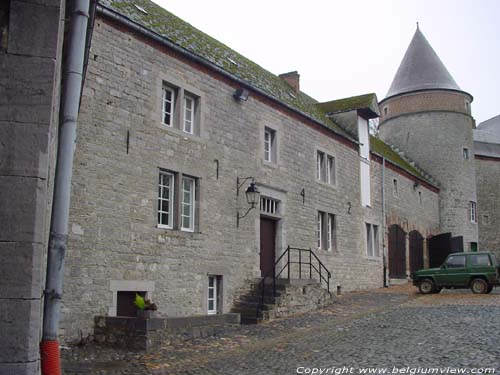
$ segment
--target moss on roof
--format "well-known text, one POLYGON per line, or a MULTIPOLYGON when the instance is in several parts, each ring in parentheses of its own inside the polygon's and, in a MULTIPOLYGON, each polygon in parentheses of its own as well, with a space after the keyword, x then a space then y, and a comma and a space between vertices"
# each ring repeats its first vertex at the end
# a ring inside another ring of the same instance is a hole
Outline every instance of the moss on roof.
POLYGON ((327 113, 335 113, 346 112, 351 110, 364 109, 370 110, 374 118, 379 116, 378 103, 376 95, 377 94, 371 93, 363 95, 350 97, 317 104, 317 107, 321 110, 327 113))
POLYGON ((188 51, 199 56, 252 86, 257 88, 319 122, 345 137, 352 139, 340 126, 327 117, 325 113, 316 107, 317 101, 302 92, 295 92, 284 80, 241 55, 227 46, 211 37, 149 0, 99 0, 100 4, 120 14, 165 38, 188 51), (141 11, 137 6, 145 10, 147 14, 141 11))
MULTIPOLYGON (((158 34, 191 53, 195 54, 224 70, 239 79, 247 82, 249 86, 258 88, 279 101, 292 107, 345 137, 352 140, 349 134, 326 115, 330 112, 354 109, 367 108, 378 114, 378 106, 375 94, 368 94, 324 103, 320 103, 303 92, 296 93, 283 79, 259 66, 222 43, 207 35, 151 1, 147 0, 98 0, 100 4, 158 34), (142 8, 146 13, 142 12, 138 7, 142 8)), ((371 147, 373 151, 383 156, 397 165, 415 175, 427 181, 418 171, 387 145, 379 139, 372 137, 371 147)))
POLYGON ((418 169, 411 165, 408 161, 404 159, 395 151, 391 147, 381 140, 373 136, 370 136, 370 145, 371 151, 385 158, 394 164, 403 169, 407 171, 413 175, 435 186, 435 183, 432 182, 421 173, 418 169))

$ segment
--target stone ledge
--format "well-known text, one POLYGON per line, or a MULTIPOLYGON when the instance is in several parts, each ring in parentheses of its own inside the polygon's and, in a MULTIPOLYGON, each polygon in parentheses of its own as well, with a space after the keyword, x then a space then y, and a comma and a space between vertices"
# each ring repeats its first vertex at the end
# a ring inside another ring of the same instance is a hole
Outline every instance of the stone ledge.
POLYGON ((112 346, 126 348, 132 350, 149 350, 176 342, 188 341, 197 338, 210 336, 223 333, 226 328, 240 324, 240 314, 234 313, 212 315, 183 317, 164 317, 147 319, 131 317, 117 317, 95 316, 95 333, 94 337, 97 342, 108 344, 112 346))

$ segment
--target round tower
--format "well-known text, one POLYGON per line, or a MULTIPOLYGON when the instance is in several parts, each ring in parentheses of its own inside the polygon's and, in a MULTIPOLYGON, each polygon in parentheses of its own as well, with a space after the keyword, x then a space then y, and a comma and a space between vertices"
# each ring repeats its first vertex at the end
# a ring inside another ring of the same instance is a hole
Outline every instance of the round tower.
POLYGON ((471 115, 471 104, 473 97, 458 86, 418 27, 400 65, 386 97, 380 103, 381 114, 379 128, 380 138, 402 151, 435 179, 440 185, 440 227, 442 233, 451 232, 453 236, 464 236, 464 251, 477 248, 478 236, 476 205, 476 185, 473 149, 473 130, 475 123, 471 115))

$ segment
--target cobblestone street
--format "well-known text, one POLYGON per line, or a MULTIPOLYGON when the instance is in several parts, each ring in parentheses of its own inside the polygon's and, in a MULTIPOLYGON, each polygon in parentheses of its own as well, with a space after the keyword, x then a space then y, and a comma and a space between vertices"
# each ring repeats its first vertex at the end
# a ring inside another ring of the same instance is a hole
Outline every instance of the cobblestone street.
POLYGON ((357 373, 359 368, 369 367, 388 368, 390 372, 395 368, 447 368, 477 368, 496 367, 496 374, 500 374, 500 289, 496 289, 489 295, 473 295, 469 290, 445 291, 437 295, 424 296, 417 294, 416 288, 406 285, 401 286, 347 294, 339 298, 335 304, 323 311, 255 326, 244 326, 227 332, 224 336, 195 341, 175 346, 167 346, 155 352, 143 353, 128 353, 90 344, 77 348, 63 350, 63 366, 66 374, 295 374, 299 367, 314 368, 349 367, 357 373))

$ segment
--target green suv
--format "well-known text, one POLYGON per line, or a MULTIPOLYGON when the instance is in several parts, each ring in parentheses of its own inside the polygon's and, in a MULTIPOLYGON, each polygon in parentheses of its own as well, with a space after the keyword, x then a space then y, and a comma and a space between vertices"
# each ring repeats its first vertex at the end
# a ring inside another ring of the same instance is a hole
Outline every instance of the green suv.
POLYGON ((452 253, 448 255, 441 267, 437 268, 423 269, 416 271, 413 277, 413 284, 418 287, 422 294, 439 293, 444 288, 471 288, 472 292, 478 294, 490 293, 495 286, 499 286, 499 267, 493 254, 488 252, 470 252, 466 253, 452 253))

